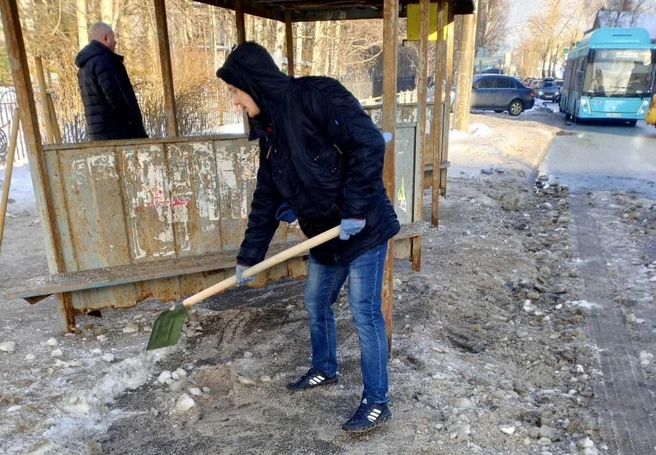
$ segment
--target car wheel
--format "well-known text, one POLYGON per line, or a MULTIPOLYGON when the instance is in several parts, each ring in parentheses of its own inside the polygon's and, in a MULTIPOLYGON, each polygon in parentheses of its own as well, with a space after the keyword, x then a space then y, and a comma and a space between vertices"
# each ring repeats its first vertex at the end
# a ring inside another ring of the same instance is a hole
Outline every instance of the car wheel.
POLYGON ((521 114, 523 111, 523 103, 519 100, 515 100, 510 103, 510 104, 508 108, 509 115, 513 116, 517 116, 521 114))
POLYGON ((505 111, 501 110, 494 110, 495 113, 500 114, 498 113, 502 113, 505 111))
POLYGON ((637 120, 632 120, 628 121, 629 126, 635 127, 637 124, 637 120))

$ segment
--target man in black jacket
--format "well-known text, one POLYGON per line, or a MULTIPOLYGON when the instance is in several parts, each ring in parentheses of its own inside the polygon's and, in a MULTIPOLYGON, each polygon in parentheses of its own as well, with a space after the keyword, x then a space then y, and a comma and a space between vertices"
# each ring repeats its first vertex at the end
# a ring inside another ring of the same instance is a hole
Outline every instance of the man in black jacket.
POLYGON ((323 77, 307 77, 292 79, 280 71, 267 51, 257 43, 247 42, 238 46, 229 54, 223 67, 217 71, 217 76, 227 83, 235 105, 246 111, 251 126, 250 139, 260 139, 260 158, 257 182, 246 232, 237 257, 237 277, 239 285, 248 282, 242 275, 244 270, 263 259, 280 220, 291 221, 296 215, 305 236, 312 237, 337 225, 341 225, 340 238, 313 249, 310 253, 304 300, 309 317, 313 364, 307 373, 287 386, 290 391, 297 391, 338 382, 335 319, 332 307, 344 282, 349 278, 349 303, 360 342, 363 394, 358 410, 341 428, 350 432, 366 431, 389 419, 387 362, 388 350, 384 319, 381 310, 381 294, 387 243, 400 229, 393 206, 387 196, 382 178, 385 143, 382 135, 354 96, 336 80, 323 77))
POLYGON ((91 141, 100 140, 141 138, 147 137, 143 124, 141 112, 132 86, 123 62, 124 57, 115 53, 116 40, 112 28, 103 22, 96 22, 91 29, 91 42, 76 55, 75 63, 78 68, 78 80, 84 105, 88 136, 91 141))

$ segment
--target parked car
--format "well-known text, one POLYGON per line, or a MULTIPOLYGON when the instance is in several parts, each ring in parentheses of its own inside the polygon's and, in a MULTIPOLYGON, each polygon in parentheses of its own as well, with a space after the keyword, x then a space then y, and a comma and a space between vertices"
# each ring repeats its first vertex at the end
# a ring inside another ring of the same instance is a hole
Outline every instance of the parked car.
MULTIPOLYGON (((434 102, 435 90, 435 86, 433 82, 430 82, 427 88, 427 102, 434 102)), ((450 94, 450 110, 453 111, 455 101, 456 93, 455 91, 456 89, 455 85, 453 85, 450 94)), ((445 95, 443 92, 443 102, 445 95)), ((443 87, 444 90, 444 84, 443 87)))
POLYGON ((542 79, 532 79, 530 83, 529 87, 534 89, 538 89, 542 83, 542 79))
POLYGON ((476 109, 491 109, 498 113, 506 111, 512 116, 518 116, 525 110, 533 108, 534 105, 535 91, 532 89, 523 85, 520 81, 513 77, 498 75, 481 75, 474 75, 471 108, 476 109))
POLYGON ((558 97, 560 90, 553 78, 544 78, 542 83, 538 90, 537 98, 544 100, 555 101, 558 97))
POLYGON ((555 103, 559 103, 560 101, 562 90, 562 89, 564 85, 564 80, 557 80, 555 81, 558 88, 558 93, 555 99, 554 100, 555 103))

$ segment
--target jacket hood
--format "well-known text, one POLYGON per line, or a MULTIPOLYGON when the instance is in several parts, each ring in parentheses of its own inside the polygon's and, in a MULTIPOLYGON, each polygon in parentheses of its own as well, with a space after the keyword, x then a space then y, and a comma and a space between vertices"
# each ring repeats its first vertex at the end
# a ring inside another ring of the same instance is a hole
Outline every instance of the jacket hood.
POLYGON ((91 58, 100 55, 106 55, 117 59, 122 62, 124 57, 115 53, 110 49, 106 46, 98 41, 92 40, 78 53, 75 59, 75 63, 78 68, 82 68, 91 58))
POLYGON ((291 78, 280 71, 270 54, 264 47, 254 42, 246 42, 237 46, 228 56, 223 66, 217 70, 216 75, 227 83, 236 87, 250 95, 263 112, 270 111, 270 108, 280 101, 290 82, 291 78))

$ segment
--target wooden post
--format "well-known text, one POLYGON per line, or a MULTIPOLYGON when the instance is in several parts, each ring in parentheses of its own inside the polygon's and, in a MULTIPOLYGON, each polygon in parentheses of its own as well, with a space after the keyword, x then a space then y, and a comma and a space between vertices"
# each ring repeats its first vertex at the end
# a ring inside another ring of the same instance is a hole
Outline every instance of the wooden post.
MULTIPOLYGON (((448 163, 449 155, 449 141, 451 122, 451 102, 450 95, 453 84, 454 77, 453 72, 454 63, 455 29, 455 22, 454 10, 451 4, 446 4, 447 12, 446 16, 447 20, 446 41, 447 39, 446 64, 446 79, 447 83, 448 103, 444 120, 445 124, 443 145, 442 150, 441 163, 448 163)), ((440 195, 446 197, 447 177, 448 169, 440 167, 440 195)))
POLYGON ((288 75, 293 78, 295 75, 294 43, 293 39, 293 31, 291 19, 291 12, 287 11, 285 13, 285 20, 286 42, 287 61, 288 75))
POLYGON ((461 40, 459 44, 458 53, 459 57, 458 62, 458 66, 456 74, 457 90, 458 95, 456 112, 455 113, 455 129, 466 132, 468 131, 470 119, 470 104, 472 88, 474 65, 476 22, 476 14, 471 14, 463 16, 461 40))
MULTIPOLYGON (((395 151, 397 102, 398 42, 398 24, 399 0, 385 0, 384 7, 383 54, 383 106, 382 123, 383 131, 392 133, 392 140, 386 143, 386 151, 383 175, 387 193, 394 205, 396 199, 395 180, 395 151)), ((391 355, 392 329, 393 274, 394 244, 393 239, 389 241, 384 275, 382 297, 382 311, 385 318, 389 350, 387 354, 391 355)))
POLYGON ((46 133, 46 143, 54 143, 54 138, 48 103, 47 92, 42 61, 42 57, 35 57, 35 67, 36 71, 41 103, 42 118, 46 133))
MULTIPOLYGON (((0 11, 2 18, 9 63, 17 96, 22 128, 26 142, 34 191, 46 245, 46 252, 50 273, 64 272, 65 268, 61 252, 59 234, 57 230, 56 221, 42 146, 30 76, 20 22, 18 12, 18 3, 14 0, 0 0, 0 11)), ((71 331, 75 326, 75 317, 69 293, 59 295, 59 303, 57 307, 58 319, 62 331, 71 331)))
POLYGON ((52 130, 54 142, 58 144, 62 143, 61 131, 60 130, 52 97, 49 92, 47 95, 48 104, 49 116, 51 123, 52 130))
MULTIPOLYGON (((444 83, 446 76, 446 57, 447 49, 446 42, 444 38, 444 30, 446 23, 446 0, 441 0, 438 5, 438 17, 436 51, 435 87, 434 108, 432 135, 433 163, 431 197, 432 201, 431 212, 431 224, 438 227, 439 219, 439 208, 440 180, 441 174, 440 170, 443 139, 444 121, 443 109, 444 83)), ((447 99, 450 99, 450 87, 447 87, 447 99)))
MULTIPOLYGON (((245 18, 244 10, 243 5, 243 0, 236 0, 235 7, 236 24, 238 44, 242 44, 246 41, 245 18)), ((244 128, 244 133, 248 136, 250 132, 250 125, 247 113, 243 111, 242 116, 244 128)))
POLYGON ((15 152, 17 141, 19 122, 19 110, 15 108, 12 119, 10 137, 7 152, 4 180, 2 190, 2 195, 0 201, 0 252, 1 250, 8 198, 8 197, 12 175, 15 152))
POLYGON ((245 17, 243 5, 243 0, 236 0, 235 6, 236 22, 238 44, 244 43, 246 41, 245 24, 245 17))
MULTIPOLYGON (((420 181, 415 186, 414 214, 413 221, 415 222, 423 220, 423 188, 424 166, 424 156, 426 156, 427 140, 427 83, 428 61, 428 40, 429 30, 430 0, 421 0, 420 4, 421 12, 418 66, 417 94, 418 98, 417 109, 417 131, 419 156, 417 158, 418 164, 418 171, 416 177, 420 181)), ((412 269, 416 272, 420 271, 421 265, 421 236, 411 239, 411 251, 412 269)))
POLYGON ((165 108, 167 121, 167 133, 169 137, 178 137, 178 132, 174 86, 173 80, 168 29, 165 3, 164 0, 154 0, 155 14, 157 29, 159 53, 163 83, 165 108))

